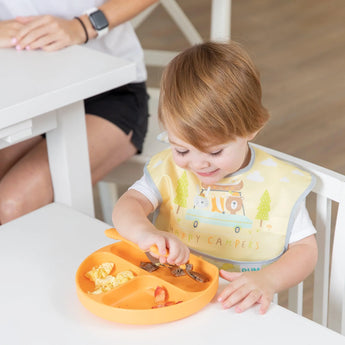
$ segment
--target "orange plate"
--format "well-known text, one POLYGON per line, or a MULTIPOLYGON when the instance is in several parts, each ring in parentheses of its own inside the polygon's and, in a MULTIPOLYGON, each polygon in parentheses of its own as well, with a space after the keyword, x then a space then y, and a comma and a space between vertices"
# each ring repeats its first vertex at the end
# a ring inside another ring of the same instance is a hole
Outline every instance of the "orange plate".
MULTIPOLYGON (((193 270, 204 274, 209 278, 209 282, 201 283, 196 281, 188 276, 174 277, 166 267, 162 267, 151 273, 140 268, 140 261, 148 261, 145 253, 134 244, 123 240, 102 248, 93 253, 84 260, 78 269, 76 276, 77 294, 82 304, 91 312, 107 320, 129 324, 154 324, 174 321, 188 316, 200 310, 212 300, 218 288, 218 268, 191 253, 189 262, 193 265, 193 270), (135 278, 110 291, 96 295, 88 294, 94 290, 94 283, 84 276, 89 270, 105 262, 112 262, 116 265, 111 274, 115 275, 119 272, 129 270, 134 274, 135 278), (155 306, 154 297, 154 292, 157 286, 164 286, 168 292, 168 300, 181 303, 159 308, 151 308, 155 306)), ((122 239, 115 229, 110 229, 105 232, 110 238, 122 239)))

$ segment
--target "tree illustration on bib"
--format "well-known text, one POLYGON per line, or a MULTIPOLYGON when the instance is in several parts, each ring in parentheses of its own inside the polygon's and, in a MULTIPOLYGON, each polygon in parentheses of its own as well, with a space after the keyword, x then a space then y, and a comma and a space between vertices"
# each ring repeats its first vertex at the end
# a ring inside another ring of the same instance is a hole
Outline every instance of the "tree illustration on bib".
POLYGON ((261 197, 260 202, 260 203, 258 207, 258 212, 255 218, 259 220, 260 220, 260 227, 262 227, 262 222, 265 220, 269 220, 269 215, 271 199, 269 194, 267 190, 266 189, 261 197))
POLYGON ((176 195, 174 201, 178 206, 176 213, 178 213, 180 208, 181 207, 185 208, 187 207, 188 187, 188 181, 186 172, 184 171, 181 177, 177 180, 176 195))

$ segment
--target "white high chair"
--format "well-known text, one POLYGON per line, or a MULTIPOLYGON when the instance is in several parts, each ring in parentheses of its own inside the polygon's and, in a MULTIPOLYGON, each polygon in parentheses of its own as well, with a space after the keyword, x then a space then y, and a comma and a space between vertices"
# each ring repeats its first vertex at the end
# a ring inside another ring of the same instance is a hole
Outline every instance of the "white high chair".
MULTIPOLYGON (((315 198, 314 203, 307 202, 307 206, 317 231, 318 255, 318 259, 313 278, 314 279, 312 296, 313 310, 312 320, 320 324, 345 335, 345 271, 344 267, 345 261, 345 176, 301 159, 255 144, 258 147, 278 158, 294 164, 312 173, 316 178, 316 183, 311 193, 310 197, 315 198), (331 223, 334 218, 334 224, 331 223)), ((304 315, 303 310, 303 302, 306 297, 304 293, 304 282, 288 290, 288 303, 287 308, 300 315, 304 315)), ((132 168, 131 177, 136 173, 141 176, 140 169, 132 168)), ((121 177, 127 177, 128 172, 125 168, 121 177)), ((274 301, 279 303, 279 296, 274 301)))
MULTIPOLYGON (((316 197, 315 210, 311 210, 311 206, 307 204, 310 214, 315 213, 315 219, 314 224, 317 230, 317 240, 319 253, 317 265, 314 274, 313 303, 313 320, 325 326, 345 335, 345 271, 344 267, 345 261, 345 176, 303 160, 294 157, 271 149, 256 145, 270 154, 280 159, 288 161, 299 166, 315 175, 317 182, 312 192, 316 197), (332 215, 337 217, 334 225, 331 224, 332 219, 332 215), (332 210, 333 204, 337 204, 333 209, 333 215, 332 210)), ((303 316, 303 282, 297 286, 289 290, 288 303, 287 308, 303 316)))
MULTIPOLYGON (((159 89, 155 88, 149 88, 148 92, 150 96, 149 107, 150 116, 148 130, 145 140, 142 154, 133 157, 114 169, 101 181, 97 184, 102 213, 104 221, 111 225, 112 221, 111 216, 113 207, 118 197, 118 186, 129 186, 141 177, 146 161, 156 153, 167 147, 167 145, 157 141, 156 138, 160 131, 157 119, 157 114, 159 94, 159 89)), ((151 6, 133 19, 132 23, 135 29, 148 17, 157 6, 161 5, 171 17, 191 45, 204 42, 201 36, 175 0, 163 0, 151 6)), ((210 38, 212 40, 230 40, 231 5, 231 0, 212 0, 210 38)), ((144 49, 146 66, 166 66, 170 60, 179 53, 172 51, 152 50, 144 49)))

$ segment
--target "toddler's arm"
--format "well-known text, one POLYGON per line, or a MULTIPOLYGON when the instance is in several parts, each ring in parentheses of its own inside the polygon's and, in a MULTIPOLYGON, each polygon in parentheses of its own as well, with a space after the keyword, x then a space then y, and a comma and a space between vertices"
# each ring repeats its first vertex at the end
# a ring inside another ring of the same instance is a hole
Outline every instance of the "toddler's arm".
POLYGON ((146 251, 154 244, 157 246, 161 255, 159 258, 162 263, 169 262, 167 263, 180 265, 187 262, 189 258, 189 248, 184 244, 175 236, 167 232, 158 230, 149 220, 147 216, 154 211, 153 206, 149 200, 142 194, 135 190, 131 189, 122 195, 114 208, 112 217, 114 226, 122 236, 135 243, 142 249, 146 251), (164 256, 169 248, 169 253, 168 258, 164 256))
POLYGON ((317 256, 317 246, 315 236, 311 235, 299 241, 290 244, 288 250, 284 253, 280 259, 259 271, 239 273, 237 272, 228 272, 221 270, 220 275, 231 282, 222 292, 218 297, 218 301, 222 303, 225 309, 234 306, 237 312, 242 312, 257 303, 261 303, 260 313, 265 313, 268 309, 275 293, 285 290, 297 284, 306 278, 313 270, 316 264, 317 256))

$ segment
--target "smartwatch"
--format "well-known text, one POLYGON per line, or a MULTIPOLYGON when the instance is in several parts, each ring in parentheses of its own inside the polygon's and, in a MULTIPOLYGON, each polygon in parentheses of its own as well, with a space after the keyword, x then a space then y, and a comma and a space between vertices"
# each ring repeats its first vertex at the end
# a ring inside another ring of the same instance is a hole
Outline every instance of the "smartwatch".
POLYGON ((96 8, 92 8, 84 12, 87 14, 90 21, 93 27, 96 31, 98 34, 97 38, 99 38, 103 36, 108 32, 109 28, 109 23, 104 14, 102 11, 96 8))

